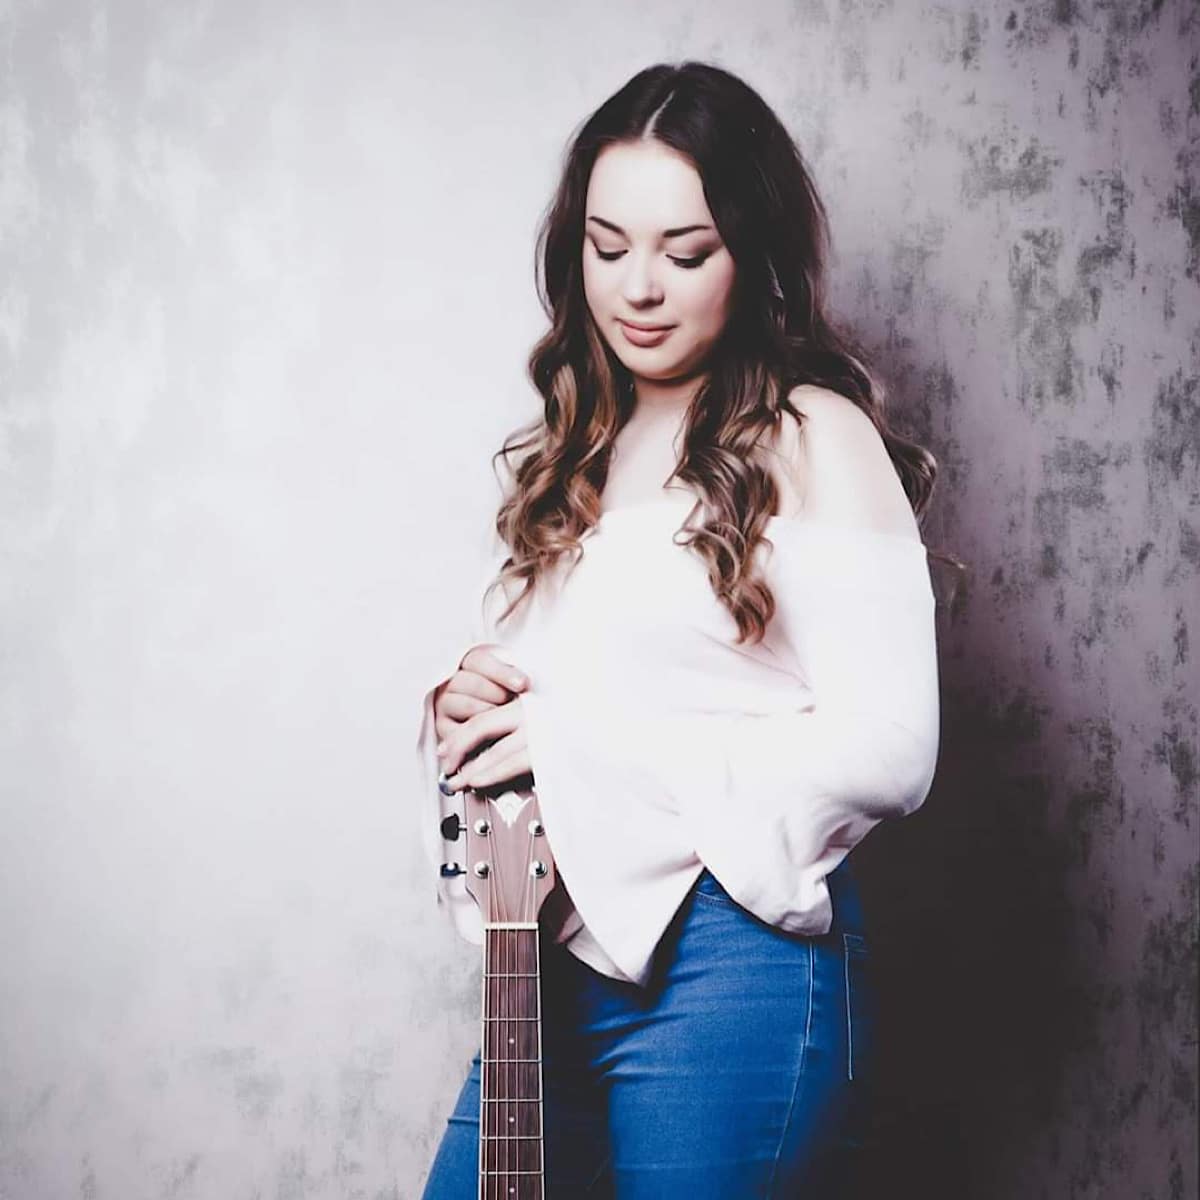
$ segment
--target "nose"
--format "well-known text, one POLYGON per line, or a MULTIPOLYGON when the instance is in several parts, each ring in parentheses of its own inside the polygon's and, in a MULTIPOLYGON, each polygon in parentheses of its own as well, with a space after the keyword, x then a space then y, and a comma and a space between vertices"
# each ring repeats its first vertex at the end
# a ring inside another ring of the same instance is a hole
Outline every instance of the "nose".
POLYGON ((622 282, 623 300, 632 307, 638 309, 661 302, 662 298, 662 287, 657 275, 657 267, 654 257, 630 252, 625 259, 627 265, 622 282))

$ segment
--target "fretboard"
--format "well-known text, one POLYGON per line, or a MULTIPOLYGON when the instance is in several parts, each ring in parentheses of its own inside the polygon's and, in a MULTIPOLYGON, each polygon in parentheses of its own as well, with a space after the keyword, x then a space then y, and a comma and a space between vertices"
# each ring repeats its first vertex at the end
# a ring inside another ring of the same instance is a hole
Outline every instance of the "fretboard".
POLYGON ((544 1200, 541 1046, 540 969, 537 924, 516 928, 485 927, 482 988, 483 1000, 481 1050, 482 1078, 480 1123, 479 1200, 544 1200))

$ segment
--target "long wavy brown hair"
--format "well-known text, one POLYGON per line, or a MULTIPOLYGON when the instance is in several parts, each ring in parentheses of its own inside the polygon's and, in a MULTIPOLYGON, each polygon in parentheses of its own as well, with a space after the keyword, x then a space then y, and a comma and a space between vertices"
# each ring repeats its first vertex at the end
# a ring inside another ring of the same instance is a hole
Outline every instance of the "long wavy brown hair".
POLYGON ((918 520, 929 503, 939 466, 930 451, 890 429, 884 410, 884 387, 870 370, 860 347, 827 315, 825 271, 829 247, 828 218, 797 145, 766 102, 740 78, 712 64, 689 60, 679 65, 657 64, 637 73, 582 123, 567 150, 561 179, 538 232, 536 284, 551 327, 532 349, 527 370, 545 405, 542 416, 511 434, 491 461, 504 460, 513 482, 496 516, 496 530, 511 552, 486 591, 513 582, 522 588, 498 619, 507 620, 562 554, 582 555, 580 537, 597 522, 615 439, 635 408, 633 377, 597 330, 584 295, 582 265, 586 196, 593 164, 604 147, 653 137, 691 160, 701 178, 707 203, 736 267, 730 315, 684 420, 681 453, 672 477, 688 485, 700 498, 679 532, 706 563, 711 587, 738 624, 738 642, 760 640, 776 609, 773 594, 753 565, 753 553, 780 498, 768 467, 769 440, 786 410, 804 424, 788 393, 799 384, 814 384, 839 392, 861 407, 879 431, 918 520))

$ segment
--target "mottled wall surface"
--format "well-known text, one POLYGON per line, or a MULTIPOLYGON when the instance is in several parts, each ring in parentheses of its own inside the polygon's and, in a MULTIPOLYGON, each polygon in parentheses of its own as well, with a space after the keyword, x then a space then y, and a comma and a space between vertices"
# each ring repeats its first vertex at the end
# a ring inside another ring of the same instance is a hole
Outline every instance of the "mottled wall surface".
POLYGON ((941 613, 944 734, 939 780, 919 814, 876 831, 858 851, 886 1013, 873 1196, 1180 1199, 1196 1195, 1197 601, 1200 26, 1192 3, 953 3, 549 4, 26 3, 7 0, 0 19, 0 1198, 415 1197, 477 1036, 478 955, 439 922, 417 846, 410 782, 411 700, 463 611, 456 585, 475 556, 496 502, 488 455, 534 408, 524 357, 542 327, 531 281, 532 235, 570 129, 632 71, 656 59, 712 58, 745 75, 778 108, 811 161, 833 220, 835 304, 874 352, 897 422, 931 447, 943 466, 926 540, 968 560, 971 581, 941 613))

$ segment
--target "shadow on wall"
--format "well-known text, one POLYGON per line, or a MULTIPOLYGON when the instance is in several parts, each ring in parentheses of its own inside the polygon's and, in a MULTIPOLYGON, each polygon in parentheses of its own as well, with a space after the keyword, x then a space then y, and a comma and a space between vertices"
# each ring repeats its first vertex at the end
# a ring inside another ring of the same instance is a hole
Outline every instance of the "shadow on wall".
POLYGON ((1028 775, 1016 768, 1019 747, 1037 738, 1036 718, 1029 712, 988 712, 975 697, 943 690, 942 750, 934 789, 915 818, 879 828, 854 852, 871 934, 871 956, 880 993, 878 1116, 861 1195, 880 1197, 902 1179, 905 1194, 928 1200, 959 1200, 995 1189, 978 1178, 979 1172, 1022 1161, 1021 1147, 1036 1130, 1060 1122, 1059 1094, 1070 1055, 1089 1049, 1096 994, 1084 985, 1084 967, 1074 956, 1076 913, 1065 893, 1069 853, 1047 833, 1053 762, 1028 775))
MULTIPOLYGON (((1136 1001, 1141 1021, 1174 1023, 1194 972, 1194 941, 1185 925, 1152 932, 1141 952, 1147 966, 1132 998, 1125 982, 1101 975, 1094 945, 1109 938, 1117 898, 1086 871, 1100 808, 1119 803, 1120 781, 1103 775, 1089 791, 1071 788, 1070 750, 1043 736, 1050 712, 1024 692, 998 699, 981 694, 981 681, 1014 677, 1011 665, 974 660, 968 677, 956 682, 943 665, 941 753, 934 788, 922 809, 905 821, 883 823, 853 853, 870 931, 871 962, 880 995, 876 1123, 856 1196, 873 1198, 896 1193, 934 1200, 1026 1195, 1029 1181, 1014 1174, 1035 1155, 1032 1147, 1068 1137, 1073 1110, 1087 1145, 1083 1108, 1102 1098, 1067 1095, 1081 1058, 1103 1074, 1115 1051, 1101 1036, 1115 1011, 1136 1001), (1090 888, 1083 904, 1071 886, 1090 888)), ((1074 1153, 1073 1195, 1112 1195, 1111 1161, 1074 1153)), ((1147 1088, 1115 1077, 1102 1105, 1113 1121, 1136 1110, 1147 1088)), ((969 583, 948 616, 969 602, 969 583)))

